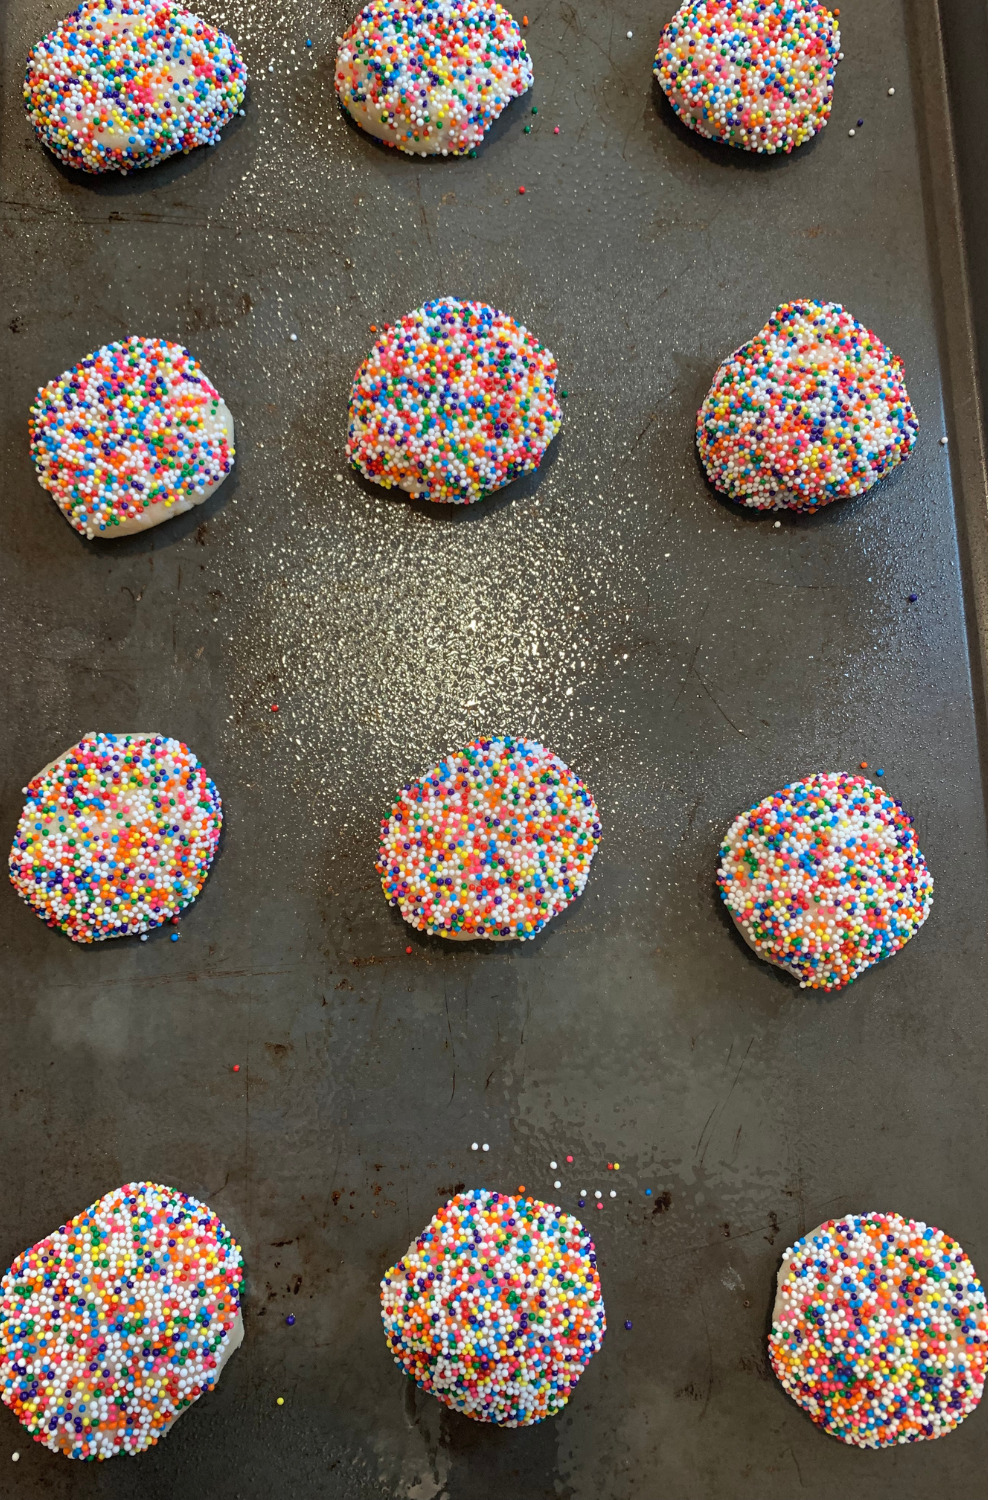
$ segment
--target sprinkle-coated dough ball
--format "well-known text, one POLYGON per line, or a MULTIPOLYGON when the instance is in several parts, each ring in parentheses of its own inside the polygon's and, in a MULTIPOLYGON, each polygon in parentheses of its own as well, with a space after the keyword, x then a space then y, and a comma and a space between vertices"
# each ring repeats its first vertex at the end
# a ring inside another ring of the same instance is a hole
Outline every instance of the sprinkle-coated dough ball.
POLYGON ((484 304, 447 298, 429 302, 386 329, 355 376, 351 397, 346 455, 368 479, 388 489, 396 485, 418 499, 470 505, 536 468, 562 421, 556 396, 557 368, 554 358, 527 329, 506 314, 484 304))
POLYGON ((16 1259, 0 1283, 0 1396, 39 1443, 72 1458, 91 1460, 138 1453, 156 1443, 190 1405, 216 1385, 221 1369, 243 1339, 241 1250, 217 1216, 200 1201, 169 1187, 146 1182, 127 1184, 107 1194, 16 1259))
POLYGON ((117 538, 148 528, 203 503, 222 483, 235 460, 234 424, 229 409, 187 349, 163 340, 136 338, 104 346, 40 390, 28 419, 31 451, 40 483, 50 493, 72 526, 83 536, 117 538))
POLYGON ((526 1196, 514 1198, 480 1189, 458 1195, 437 1211, 431 1223, 383 1278, 381 1289, 382 1319, 389 1347, 397 1364, 424 1389, 448 1406, 476 1420, 510 1428, 532 1425, 562 1408, 604 1337, 605 1316, 593 1242, 578 1220, 561 1209, 526 1196))
POLYGON ((811 138, 825 125, 830 113, 840 40, 836 19, 818 0, 688 0, 663 28, 653 70, 668 100, 683 123, 705 137, 758 153, 788 152, 811 138))
POLYGON ((489 127, 511 100, 524 93, 533 83, 532 64, 513 17, 501 6, 488 0, 375 0, 361 11, 339 44, 336 84, 344 107, 363 130, 409 154, 466 154, 480 143, 489 127))
POLYGON ((719 366, 697 421, 697 447, 711 483, 729 498, 752 509, 812 512, 831 502, 863 493, 908 456, 920 427, 906 391, 904 365, 879 339, 837 304, 802 301, 779 306, 760 333, 719 366))
POLYGON ((246 68, 230 38, 171 0, 86 0, 36 45, 28 60, 23 93, 29 120, 44 144, 65 164, 93 173, 149 167, 177 153, 218 141, 221 129, 237 112, 245 94, 246 68))
POLYGON ((720 852, 717 878, 720 892, 742 936, 760 957, 792 973, 804 988, 835 990, 844 987, 871 966, 896 953, 925 922, 932 904, 933 884, 909 816, 881 787, 856 774, 830 772, 813 775, 786 787, 743 814, 730 826, 720 852))
POLYGON ((403 787, 382 825, 380 856, 376 864, 387 900, 416 928, 450 939, 526 940, 533 937, 584 889, 602 831, 592 795, 572 770, 540 744, 508 736, 477 740, 446 758, 423 777, 403 787))
POLYGON ((769 1345, 772 1366, 784 1389, 818 1426, 845 1443, 872 1449, 933 1439, 950 1432, 975 1409, 983 1393, 987 1363, 987 1311, 984 1293, 961 1246, 942 1231, 892 1213, 870 1213, 828 1221, 785 1251, 779 1275, 769 1345))
POLYGON ((76 942, 88 943, 144 932, 159 926, 191 904, 200 892, 217 849, 222 825, 222 803, 214 784, 187 745, 160 735, 90 733, 40 772, 25 789, 26 801, 10 853, 10 879, 16 890, 49 926, 58 927, 76 942))

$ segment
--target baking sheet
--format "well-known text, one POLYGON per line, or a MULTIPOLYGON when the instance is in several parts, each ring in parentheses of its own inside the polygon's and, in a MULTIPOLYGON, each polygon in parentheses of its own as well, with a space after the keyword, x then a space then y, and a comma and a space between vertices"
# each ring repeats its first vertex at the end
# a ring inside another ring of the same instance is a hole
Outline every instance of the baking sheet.
POLYGON ((554 0, 529 13, 535 91, 510 108, 473 161, 413 161, 382 149, 339 117, 334 92, 335 39, 350 11, 305 0, 203 6, 240 44, 253 76, 244 117, 217 147, 129 179, 97 181, 61 168, 32 141, 18 102, 22 60, 62 5, 23 0, 4 8, 3 173, 3 560, 7 606, 1 826, 12 835, 26 779, 86 730, 149 727, 187 740, 218 782, 227 812, 223 847, 202 898, 169 936, 80 948, 47 929, 9 892, 0 900, 7 1021, 3 1066, 3 1263, 119 1182, 150 1177, 206 1198, 245 1247, 247 1340, 220 1383, 154 1452, 85 1469, 37 1447, 3 1409, 4 1491, 25 1496, 402 1496, 417 1500, 756 1500, 769 1495, 872 1500, 985 1494, 985 1412, 943 1441, 880 1454, 849 1450, 815 1429, 772 1379, 765 1350, 780 1251, 831 1214, 891 1208, 946 1228, 985 1269, 983 815, 968 627, 977 603, 961 576, 976 469, 954 384, 969 350, 954 342, 957 267, 941 248, 942 110, 931 6, 895 0, 841 0, 844 49, 831 126, 789 159, 758 161, 698 140, 673 120, 651 78, 662 12, 654 6, 554 0), (610 1331, 565 1412, 522 1433, 480 1428, 407 1385, 382 1343, 377 1280, 457 1184, 526 1189, 573 1206, 596 1237, 610 1331), (373 866, 379 819, 395 787, 477 732, 534 732, 589 781, 606 829, 587 892, 533 944, 452 946, 408 930, 382 898, 373 866), (902 356, 922 432, 912 459, 865 498, 775 527, 716 498, 695 459, 693 420, 716 365, 786 299, 840 300, 902 356), (913 815, 937 886, 932 918, 903 953, 838 996, 808 994, 749 954, 714 895, 715 852, 733 815, 793 777, 866 759, 913 815), (558 355, 565 425, 542 472, 470 511, 413 504, 363 484, 342 458, 349 382, 378 325, 442 293, 481 298, 517 315, 558 355), (27 451, 26 412, 37 387, 102 343, 137 332, 190 346, 236 415, 237 471, 202 510, 120 543, 84 543, 36 484, 27 451), (608 1160, 621 1163, 603 1211, 576 1209, 577 1190, 609 1190, 608 1160))

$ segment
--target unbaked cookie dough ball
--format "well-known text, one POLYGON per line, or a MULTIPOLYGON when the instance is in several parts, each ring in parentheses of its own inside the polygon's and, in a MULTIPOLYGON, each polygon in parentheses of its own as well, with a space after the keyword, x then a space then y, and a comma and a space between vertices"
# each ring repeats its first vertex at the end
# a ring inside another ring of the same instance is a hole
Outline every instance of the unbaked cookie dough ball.
POLYGON ((771 1364, 784 1389, 818 1426, 842 1442, 867 1449, 934 1439, 951 1431, 974 1410, 983 1393, 987 1364, 987 1310, 984 1292, 962 1247, 942 1231, 892 1213, 869 1213, 828 1221, 783 1252, 769 1342, 771 1364))
POLYGON ((176 740, 160 735, 91 732, 36 775, 24 790, 26 799, 9 858, 10 879, 18 893, 49 926, 59 928, 76 942, 89 943, 145 932, 175 917, 198 897, 215 855, 222 827, 222 803, 216 787, 190 749, 176 740))
POLYGON ((710 482, 729 498, 751 509, 812 512, 834 501, 861 494, 910 455, 919 426, 907 393, 903 363, 872 333, 837 304, 800 301, 779 306, 760 333, 726 359, 717 372, 697 418, 697 447, 710 482))
POLYGON ((459 1194, 442 1207, 397 1264, 388 1270, 381 1284, 382 1317, 388 1345, 397 1364, 423 1388, 448 1406, 478 1421, 513 1428, 532 1425, 562 1408, 604 1339, 605 1315, 593 1242, 578 1220, 561 1209, 526 1196, 514 1198, 480 1189, 459 1194))
POLYGON ((558 373, 554 357, 518 321, 485 304, 448 298, 430 301, 384 330, 356 375, 351 394, 347 456, 368 479, 386 488, 397 486, 416 498, 443 503, 472 504, 536 468, 562 422, 556 392, 558 373))
POLYGON ((218 141, 221 128, 236 114, 245 94, 247 70, 230 38, 171 0, 86 0, 37 44, 28 60, 23 95, 29 119, 43 143, 65 164, 93 173, 150 167, 172 155, 218 141))
POLYGON ((461 940, 486 938, 497 941, 530 939, 584 890, 601 833, 597 810, 589 790, 566 764, 538 743, 509 736, 475 740, 402 789, 382 825, 380 854, 376 863, 386 898, 412 926, 439 936, 461 940))
POLYGON ((48 490, 72 526, 83 536, 117 538, 148 528, 203 503, 222 483, 236 459, 232 414, 188 350, 163 340, 134 338, 104 346, 40 390, 28 419, 31 451, 41 486, 48 490))
POLYGON ((192 1403, 215 1387, 222 1368, 243 1340, 241 1249, 215 1214, 200 1201, 170 1187, 144 1182, 127 1184, 107 1194, 15 1259, 0 1283, 0 1397, 41 1445, 72 1458, 90 1460, 140 1453, 157 1442, 192 1403))
POLYGON ((530 88, 533 82, 531 61, 512 15, 491 0, 375 0, 361 11, 339 44, 336 84, 344 107, 360 127, 378 139, 409 154, 466 154, 478 145, 507 104, 530 88))
POLYGON ((653 70, 670 104, 684 124, 705 137, 757 153, 788 152, 811 138, 828 122, 841 39, 834 15, 816 0, 688 0, 663 28, 653 70))
POLYGON ((738 817, 726 834, 719 856, 718 887, 740 933, 758 956, 798 977, 801 988, 840 990, 873 965, 897 953, 925 922, 932 904, 933 884, 909 816, 881 787, 856 774, 829 772, 813 775, 785 787, 738 817))

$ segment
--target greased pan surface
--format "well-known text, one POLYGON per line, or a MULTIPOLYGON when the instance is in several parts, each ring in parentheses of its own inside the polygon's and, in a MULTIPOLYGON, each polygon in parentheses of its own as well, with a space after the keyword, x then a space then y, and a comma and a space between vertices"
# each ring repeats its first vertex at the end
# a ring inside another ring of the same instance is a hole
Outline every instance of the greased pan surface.
POLYGON ((971 457, 958 428, 941 448, 962 351, 944 343, 957 267, 940 261, 940 142, 927 124, 945 116, 926 57, 932 10, 898 0, 841 0, 844 48, 831 123, 814 144, 781 160, 755 161, 701 142, 672 120, 651 74, 665 8, 551 1, 528 16, 535 91, 506 112, 474 160, 420 161, 387 152, 341 119, 334 91, 335 38, 349 10, 290 0, 204 9, 238 41, 252 72, 246 114, 217 147, 130 179, 91 180, 63 170, 30 138, 18 97, 23 60, 59 7, 21 0, 3 11, 3 556, 5 605, 2 833, 12 837, 26 780, 84 730, 142 724, 188 741, 221 789, 226 818, 222 849, 201 898, 175 931, 83 949, 48 929, 7 889, 0 900, 7 1023, 0 1089, 5 1164, 0 1259, 10 1258, 117 1183, 149 1176, 205 1198, 245 1247, 247 1340, 220 1383, 152 1453, 84 1470, 40 1449, 3 1409, 0 1459, 20 1497, 418 1497, 422 1500, 762 1500, 766 1495, 887 1500, 985 1494, 985 1412, 942 1441, 884 1454, 846 1449, 810 1425, 770 1375, 765 1346, 780 1251, 831 1214, 887 1207, 946 1228, 985 1272, 983 813, 959 541, 971 457), (483 1429, 406 1385, 382 1342, 377 1281, 457 1184, 526 1189, 569 1206, 596 1236, 610 1329, 563 1414, 523 1433, 483 1429), (448 944, 408 930, 382 898, 374 868, 379 820, 394 789, 476 732, 533 732, 580 773, 594 792, 606 831, 586 893, 533 944, 448 944), (694 455, 694 417, 716 366, 785 299, 840 300, 903 358, 922 432, 911 460, 867 497, 776 528, 711 494, 694 455), (913 815, 937 887, 931 919, 903 953, 837 996, 806 993, 749 954, 714 894, 715 851, 734 814, 796 776, 864 761, 913 815), (380 324, 442 293, 488 300, 524 321, 560 361, 565 426, 540 474, 465 512, 413 504, 357 481, 342 456, 350 381, 380 324), (179 340, 194 352, 236 416, 237 471, 204 508, 119 544, 82 542, 36 483, 27 450, 26 414, 36 388, 103 342, 135 332, 179 340))

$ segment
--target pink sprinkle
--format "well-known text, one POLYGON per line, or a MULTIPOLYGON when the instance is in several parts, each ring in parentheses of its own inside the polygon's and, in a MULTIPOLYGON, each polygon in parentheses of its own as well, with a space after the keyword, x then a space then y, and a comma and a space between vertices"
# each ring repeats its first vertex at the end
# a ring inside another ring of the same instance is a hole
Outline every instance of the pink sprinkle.
POLYGON ((566 1158, 567 1163, 572 1163, 574 1159, 572 1155, 568 1155, 566 1158))
POLYGON ((560 127, 558 126, 557 125, 554 129, 553 133, 558 135, 560 132, 560 127))

